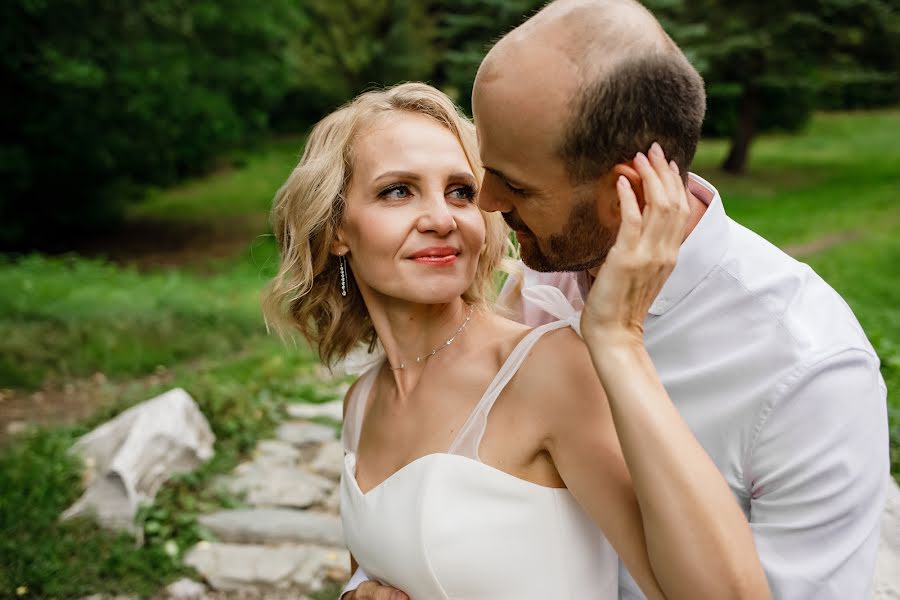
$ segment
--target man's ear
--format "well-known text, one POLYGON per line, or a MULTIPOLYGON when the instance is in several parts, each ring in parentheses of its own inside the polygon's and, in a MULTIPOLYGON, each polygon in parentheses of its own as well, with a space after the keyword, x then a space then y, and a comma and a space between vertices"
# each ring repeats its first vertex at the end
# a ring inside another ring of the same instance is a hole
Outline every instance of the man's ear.
POLYGON ((629 181, 637 199, 639 209, 642 211, 645 204, 643 193, 642 181, 640 175, 633 166, 632 162, 616 164, 612 169, 613 179, 612 184, 614 187, 620 176, 625 176, 629 181))

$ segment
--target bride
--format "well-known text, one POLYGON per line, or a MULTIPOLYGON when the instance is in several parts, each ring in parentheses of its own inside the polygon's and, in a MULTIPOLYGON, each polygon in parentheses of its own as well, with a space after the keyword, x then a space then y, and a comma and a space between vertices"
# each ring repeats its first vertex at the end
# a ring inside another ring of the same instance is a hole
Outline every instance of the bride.
MULTIPOLYGON (((481 174, 473 127, 442 92, 423 84, 412 83, 365 93, 316 124, 301 159, 275 198, 271 217, 281 256, 280 269, 263 296, 267 322, 281 331, 299 329, 330 366, 362 345, 378 358, 346 393, 343 437, 345 464, 341 485, 341 515, 353 570, 360 566, 371 579, 406 593, 412 600, 526 598, 617 598, 618 553, 648 598, 768 598, 769 593, 746 520, 722 478, 673 407, 642 345, 640 323, 671 269, 687 216, 683 185, 658 148, 635 159, 650 209, 641 213, 628 182, 618 184, 623 226, 578 319, 578 315, 533 329, 504 318, 490 303, 500 265, 509 253, 508 231, 499 214, 480 211, 477 201, 481 174), (668 455, 680 457, 665 478, 644 477, 646 464, 663 459, 641 450, 646 435, 663 441, 668 455), (668 498, 666 510, 641 498, 668 498)), ((363 587, 345 597, 366 598, 363 587)))

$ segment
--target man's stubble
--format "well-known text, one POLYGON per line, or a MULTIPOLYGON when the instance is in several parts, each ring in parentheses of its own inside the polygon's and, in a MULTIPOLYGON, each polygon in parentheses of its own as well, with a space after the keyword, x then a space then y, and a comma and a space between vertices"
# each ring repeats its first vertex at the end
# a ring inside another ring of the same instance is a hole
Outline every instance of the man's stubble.
POLYGON ((615 241, 616 232, 600 223, 597 215, 593 194, 586 198, 587 194, 580 194, 574 201, 574 205, 562 232, 551 235, 544 246, 549 246, 549 251, 545 253, 532 231, 515 215, 504 213, 505 220, 517 233, 521 258, 528 267, 538 272, 573 272, 586 270, 601 266, 615 241))

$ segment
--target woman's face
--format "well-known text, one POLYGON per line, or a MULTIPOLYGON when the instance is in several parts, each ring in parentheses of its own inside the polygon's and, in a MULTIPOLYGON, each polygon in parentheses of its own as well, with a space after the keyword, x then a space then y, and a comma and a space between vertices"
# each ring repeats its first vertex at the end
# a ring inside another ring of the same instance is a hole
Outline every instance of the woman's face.
POLYGON ((459 142, 451 132, 430 118, 417 114, 400 112, 384 116, 359 136, 354 147, 354 157, 343 222, 332 250, 337 254, 346 253, 352 272, 351 281, 365 293, 372 292, 388 298, 424 304, 446 303, 463 294, 472 285, 485 239, 485 223, 476 202, 477 182, 459 142))

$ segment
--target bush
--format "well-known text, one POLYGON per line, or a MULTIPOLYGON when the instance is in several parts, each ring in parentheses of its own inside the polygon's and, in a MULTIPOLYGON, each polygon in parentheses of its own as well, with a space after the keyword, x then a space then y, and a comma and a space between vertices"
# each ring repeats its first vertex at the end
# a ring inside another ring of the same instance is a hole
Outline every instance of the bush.
POLYGON ((110 3, 97 0, 77 0, 61 3, 27 0, 13 0, 0 4, 0 76, 14 92, 0 97, 0 128, 5 132, 0 147, 0 173, 5 183, 0 202, 0 248, 65 248, 74 239, 116 222, 124 204, 134 198, 134 184, 164 184, 206 169, 214 158, 228 148, 243 143, 267 129, 267 114, 288 89, 285 54, 298 9, 288 0, 258 4, 232 0, 183 3, 172 0, 144 0, 134 3, 110 3))

